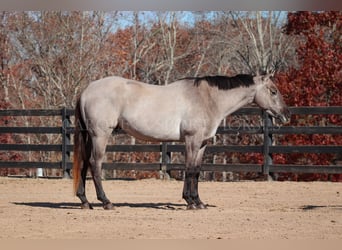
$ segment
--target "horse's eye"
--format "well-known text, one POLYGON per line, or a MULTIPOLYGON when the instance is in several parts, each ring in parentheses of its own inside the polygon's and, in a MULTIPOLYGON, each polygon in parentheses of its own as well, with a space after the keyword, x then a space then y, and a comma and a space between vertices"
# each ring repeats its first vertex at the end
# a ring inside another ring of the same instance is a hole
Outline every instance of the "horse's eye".
POLYGON ((272 95, 274 96, 277 95, 277 89, 275 88, 271 88, 269 89, 271 94, 272 95))

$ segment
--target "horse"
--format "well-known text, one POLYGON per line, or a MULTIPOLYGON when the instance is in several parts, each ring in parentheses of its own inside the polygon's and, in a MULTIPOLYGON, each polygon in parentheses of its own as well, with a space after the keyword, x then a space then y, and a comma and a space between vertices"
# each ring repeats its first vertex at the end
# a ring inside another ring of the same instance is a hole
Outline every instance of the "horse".
POLYGON ((279 90, 273 82, 270 74, 252 76, 254 75, 239 74, 231 77, 223 76, 209 76, 184 78, 164 86, 148 84, 138 81, 115 76, 103 78, 92 82, 84 89, 77 101, 75 109, 75 124, 73 166, 73 179, 75 195, 81 200, 81 209, 92 209, 92 205, 88 202, 85 192, 86 177, 89 166, 96 191, 97 199, 101 201, 104 209, 114 209, 113 203, 106 197, 102 184, 101 175, 101 167, 105 153, 107 142, 114 128, 120 127, 129 134, 139 139, 151 141, 180 141, 185 142, 185 176, 182 196, 187 204, 187 209, 204 209, 208 206, 200 200, 198 189, 198 181, 200 173, 202 159, 208 140, 214 136, 219 125, 224 118, 247 104, 255 103, 272 116, 278 119, 283 123, 287 123, 290 118, 290 113, 279 90))

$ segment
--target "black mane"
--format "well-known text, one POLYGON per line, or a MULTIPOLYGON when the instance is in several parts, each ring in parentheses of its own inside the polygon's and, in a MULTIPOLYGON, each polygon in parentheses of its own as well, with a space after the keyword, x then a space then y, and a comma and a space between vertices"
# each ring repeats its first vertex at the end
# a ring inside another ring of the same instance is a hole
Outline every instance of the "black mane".
POLYGON ((252 75, 242 74, 241 74, 231 77, 223 76, 219 75, 215 76, 192 77, 186 78, 184 79, 193 80, 195 86, 199 86, 202 80, 208 82, 209 86, 216 87, 219 89, 223 90, 227 90, 239 87, 248 87, 254 84, 253 77, 252 75))

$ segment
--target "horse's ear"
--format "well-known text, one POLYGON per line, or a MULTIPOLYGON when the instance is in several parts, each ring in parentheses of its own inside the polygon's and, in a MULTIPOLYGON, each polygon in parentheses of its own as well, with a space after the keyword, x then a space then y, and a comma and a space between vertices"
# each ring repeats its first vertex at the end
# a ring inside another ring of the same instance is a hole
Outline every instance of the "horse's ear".
POLYGON ((267 71, 268 75, 270 75, 270 77, 273 77, 276 70, 276 69, 274 66, 268 70, 267 71))
POLYGON ((269 80, 272 76, 273 78, 274 73, 268 73, 270 74, 266 74, 261 77, 261 78, 263 82, 269 80))

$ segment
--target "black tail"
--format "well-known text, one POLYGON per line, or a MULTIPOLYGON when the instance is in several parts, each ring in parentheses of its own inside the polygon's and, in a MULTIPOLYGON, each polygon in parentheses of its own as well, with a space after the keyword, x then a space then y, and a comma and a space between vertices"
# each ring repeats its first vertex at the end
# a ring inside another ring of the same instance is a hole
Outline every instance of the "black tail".
POLYGON ((88 136, 86 130, 86 125, 82 116, 80 106, 80 99, 78 99, 76 104, 75 111, 75 125, 74 142, 73 163, 73 178, 74 192, 76 196, 76 194, 79 184, 81 173, 81 165, 83 165, 84 161, 86 158, 86 143, 88 139, 88 136))

